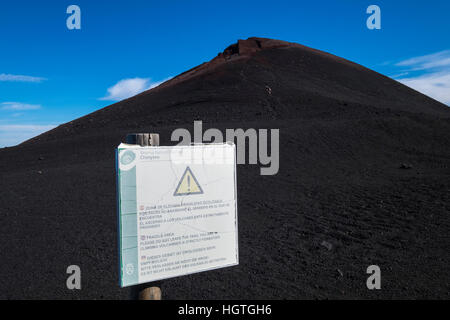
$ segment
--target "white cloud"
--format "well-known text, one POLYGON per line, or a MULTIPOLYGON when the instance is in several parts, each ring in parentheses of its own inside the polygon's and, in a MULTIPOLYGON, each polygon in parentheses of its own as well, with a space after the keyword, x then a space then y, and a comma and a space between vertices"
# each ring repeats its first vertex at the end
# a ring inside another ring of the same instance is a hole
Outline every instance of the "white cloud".
POLYGON ((443 72, 441 73, 433 73, 427 74, 420 76, 411 78, 397 79, 402 83, 412 88, 437 100, 450 106, 450 72, 443 72))
POLYGON ((403 73, 396 74, 391 76, 391 78, 395 78, 395 79, 403 77, 409 74, 409 72, 401 72, 403 73))
POLYGON ((395 63, 395 66, 403 68, 401 73, 392 77, 400 82, 445 104, 450 105, 450 50, 445 50, 436 53, 415 57, 395 63))
POLYGON ((38 83, 47 80, 47 79, 42 77, 38 77, 22 75, 18 75, 8 74, 3 73, 1 74, 0 75, 0 81, 5 82, 31 82, 38 83))
POLYGON ((427 55, 412 58, 398 62, 395 66, 406 67, 410 67, 411 70, 422 70, 440 67, 450 66, 450 50, 446 50, 427 55))
POLYGON ((41 108, 41 106, 39 105, 32 104, 28 104, 16 102, 2 102, 4 103, 0 103, 1 109, 4 110, 22 111, 27 110, 36 110, 41 108))
POLYGON ((52 129, 56 127, 56 125, 45 125, 23 124, 15 124, 13 125, 0 125, 0 147, 13 146, 25 141, 42 133, 52 129))
POLYGON ((24 124, 13 124, 9 125, 0 125, 0 132, 11 131, 41 131, 45 130, 46 131, 52 129, 56 127, 55 125, 44 125, 24 124))
POLYGON ((150 78, 131 78, 129 79, 125 79, 121 80, 111 87, 107 89, 108 95, 99 99, 101 100, 120 101, 128 98, 155 87, 159 85, 168 79, 162 81, 156 82, 152 82, 150 78))

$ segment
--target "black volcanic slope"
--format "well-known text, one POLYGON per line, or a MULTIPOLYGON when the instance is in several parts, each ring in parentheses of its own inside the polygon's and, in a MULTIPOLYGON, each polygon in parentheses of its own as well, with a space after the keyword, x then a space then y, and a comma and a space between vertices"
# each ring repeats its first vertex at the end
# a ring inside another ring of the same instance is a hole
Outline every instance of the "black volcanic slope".
POLYGON ((189 71, 156 88, 73 121, 15 147, 0 150, 0 222, 1 252, 0 298, 128 298, 129 290, 118 287, 114 149, 128 132, 160 132, 163 144, 170 145, 171 130, 181 127, 192 128, 194 120, 203 120, 204 127, 231 128, 280 128, 280 170, 277 176, 260 176, 258 165, 239 165, 238 175, 240 266, 167 280, 163 284, 164 299, 246 298, 450 298, 450 274, 448 270, 450 250, 450 111, 448 107, 371 70, 332 55, 295 44, 259 38, 251 38, 231 46, 213 60, 189 71), (80 265, 82 270, 82 290, 73 292, 66 289, 66 267, 72 264, 80 265), (382 272, 382 291, 366 290, 366 267, 372 264, 380 265, 382 272), (330 251, 321 244, 324 240, 333 245, 330 251), (400 169, 402 163, 413 165, 411 169, 400 169))

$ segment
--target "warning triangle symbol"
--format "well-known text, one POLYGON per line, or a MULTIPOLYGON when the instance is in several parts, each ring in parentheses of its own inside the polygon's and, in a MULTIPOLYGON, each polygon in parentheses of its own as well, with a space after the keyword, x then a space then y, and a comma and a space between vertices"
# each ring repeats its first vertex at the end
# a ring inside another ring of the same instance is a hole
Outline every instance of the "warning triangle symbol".
POLYGON ((187 167, 174 193, 174 196, 185 196, 199 194, 203 194, 203 191, 201 187, 190 168, 188 167, 187 167))

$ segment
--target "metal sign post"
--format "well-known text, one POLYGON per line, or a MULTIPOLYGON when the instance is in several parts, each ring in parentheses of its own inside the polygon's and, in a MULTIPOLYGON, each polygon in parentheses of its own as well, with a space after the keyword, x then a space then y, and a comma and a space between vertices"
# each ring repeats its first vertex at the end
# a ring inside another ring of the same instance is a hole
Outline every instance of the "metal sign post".
MULTIPOLYGON (((162 296, 161 288, 161 282, 153 282, 155 283, 137 285, 132 287, 131 291, 132 299, 147 300, 161 300, 162 296)), ((136 144, 142 146, 159 146, 159 134, 149 133, 141 133, 137 134, 128 134, 126 137, 126 144, 136 144)))

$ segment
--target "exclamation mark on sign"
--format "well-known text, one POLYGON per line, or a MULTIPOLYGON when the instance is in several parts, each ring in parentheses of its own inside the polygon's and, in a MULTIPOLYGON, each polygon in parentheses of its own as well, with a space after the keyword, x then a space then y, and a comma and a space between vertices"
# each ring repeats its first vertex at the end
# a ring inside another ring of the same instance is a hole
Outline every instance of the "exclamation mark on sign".
POLYGON ((190 177, 188 174, 188 178, 187 176, 188 179, 187 181, 188 183, 188 193, 190 193, 190 177))

